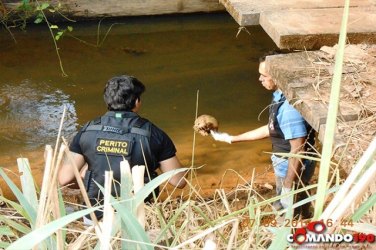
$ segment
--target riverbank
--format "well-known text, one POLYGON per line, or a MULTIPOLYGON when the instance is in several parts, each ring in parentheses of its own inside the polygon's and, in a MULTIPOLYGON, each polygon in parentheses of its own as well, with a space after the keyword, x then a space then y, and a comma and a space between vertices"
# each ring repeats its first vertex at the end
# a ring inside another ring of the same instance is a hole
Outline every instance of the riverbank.
MULTIPOLYGON (((52 2, 48 5, 59 12, 58 13, 46 11, 46 15, 58 17, 60 15, 79 20, 79 19, 113 17, 138 16, 152 15, 177 14, 203 12, 221 12, 225 11, 225 7, 215 0, 168 0, 164 1, 154 0, 132 1, 108 0, 105 2, 98 0, 64 0, 62 1, 52 2)), ((11 17, 23 12, 22 1, 4 0, 0 6, 0 13, 4 16, 9 16, 11 17)), ((30 6, 36 6, 36 3, 32 2, 31 1, 30 6)))

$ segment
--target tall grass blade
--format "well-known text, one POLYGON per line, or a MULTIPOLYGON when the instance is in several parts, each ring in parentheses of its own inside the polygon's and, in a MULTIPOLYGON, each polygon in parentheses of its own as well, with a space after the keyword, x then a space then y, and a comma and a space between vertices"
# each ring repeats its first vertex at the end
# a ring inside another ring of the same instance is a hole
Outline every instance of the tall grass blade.
POLYGON ((53 234, 53 233, 67 225, 67 224, 80 218, 96 210, 102 206, 98 207, 90 208, 75 212, 64 217, 60 218, 45 225, 39 228, 34 230, 28 234, 25 235, 21 238, 11 244, 7 249, 8 250, 31 249, 35 245, 41 242, 53 234))
POLYGON ((31 171, 29 162, 27 158, 17 158, 17 162, 19 173, 21 174, 20 179, 21 183, 22 191, 25 197, 34 209, 35 210, 37 210, 38 205, 38 201, 36 191, 36 187, 31 171))
MULTIPOLYGON (((374 225, 363 223, 354 223, 354 225, 350 227, 342 227, 345 229, 360 233, 367 234, 371 234, 375 235, 376 230, 376 226, 374 225)), ((368 248, 371 249, 375 249, 373 248, 368 248)), ((371 243, 374 244, 374 243, 375 242, 371 243)))
MULTIPOLYGON (((133 198, 131 201, 132 195, 132 190, 133 184, 131 172, 129 162, 126 160, 124 160, 120 162, 121 182, 120 199, 126 202, 122 203, 123 208, 127 211, 131 211, 132 210, 132 206, 133 198)), ((120 220, 121 228, 121 237, 125 239, 126 238, 127 238, 126 228, 126 224, 127 223, 122 220, 120 220)), ((122 250, 127 248, 127 242, 123 241, 121 242, 122 246, 122 250)))
POLYGON ((376 193, 374 193, 371 197, 364 202, 358 209, 357 208, 355 212, 352 216, 351 219, 355 222, 359 221, 366 213, 372 209, 372 208, 376 203, 376 193))
POLYGON ((0 216, 0 221, 5 222, 3 223, 10 227, 14 229, 23 234, 26 234, 30 232, 31 230, 30 228, 22 224, 17 222, 14 220, 10 219, 5 216, 0 216))
POLYGON ((190 249, 190 248, 186 246, 193 242, 197 240, 202 239, 207 235, 227 225, 235 222, 237 220, 235 219, 231 219, 221 224, 214 226, 216 227, 211 227, 202 232, 199 233, 189 239, 188 239, 177 246, 171 248, 172 250, 185 249, 190 249))
POLYGON ((325 220, 330 219, 333 212, 341 203, 344 200, 353 184, 359 177, 364 169, 368 169, 371 165, 374 160, 373 160, 376 155, 376 137, 375 137, 354 167, 349 175, 345 181, 342 185, 340 189, 336 194, 323 213, 320 218, 325 220))
POLYGON ((150 193, 154 191, 155 187, 156 188, 162 183, 170 178, 174 175, 178 173, 183 172, 188 170, 188 168, 182 168, 180 169, 172 170, 164 173, 160 175, 146 184, 136 195, 135 193, 135 204, 133 205, 137 206, 141 204, 150 193))
POLYGON ((322 153, 322 158, 319 175, 318 182, 317 194, 318 194, 315 205, 314 220, 318 219, 322 213, 325 200, 325 191, 327 187, 328 176, 329 174, 331 157, 332 153, 332 147, 333 143, 337 119, 340 91, 342 72, 344 51, 346 40, 347 28, 347 24, 349 12, 349 0, 345 0, 344 12, 343 15, 338 45, 338 49, 336 54, 334 75, 333 75, 330 98, 328 110, 328 117, 327 115, 325 134, 322 153))
MULTIPOLYGON (((63 139, 63 144, 65 144, 60 146, 63 148, 69 161, 72 167, 76 180, 84 200, 85 204, 88 208, 91 208, 92 206, 87 193, 86 190, 85 186, 82 179, 77 166, 69 149, 67 142, 63 139)), ((90 216, 91 220, 93 221, 94 225, 98 225, 98 221, 96 215, 95 217, 94 213, 91 213, 90 216)), ((97 233, 100 234, 100 229, 99 227, 95 227, 97 233)))
POLYGON ((0 235, 5 236, 3 235, 8 236, 14 236, 14 234, 12 230, 7 226, 0 226, 0 235))
MULTIPOLYGON (((134 193, 136 194, 140 191, 141 191, 144 186, 144 182, 145 166, 143 165, 137 165, 132 168, 132 176, 134 188, 134 193)), ((135 207, 133 211, 136 213, 138 221, 143 228, 145 228, 145 222, 146 224, 145 217, 145 210, 144 203, 143 200, 140 204, 135 207)))
POLYGON ((187 201, 181 205, 175 212, 171 219, 168 222, 162 229, 162 230, 159 235, 155 241, 155 243, 159 242, 166 234, 170 227, 175 223, 177 219, 183 212, 188 206, 190 202, 191 201, 187 201))
POLYGON ((51 169, 53 156, 53 150, 51 146, 50 145, 46 145, 45 150, 45 165, 43 177, 41 190, 38 208, 37 213, 36 228, 43 224, 44 216, 46 208, 49 186, 51 169))
MULTIPOLYGON (((58 200, 60 212, 61 217, 67 216, 66 215, 66 210, 62 194, 60 189, 58 189, 58 200)), ((66 242, 66 230, 62 230, 61 233, 60 238, 61 236, 61 242, 66 242)))
MULTIPOLYGON (((125 211, 122 207, 118 202, 113 202, 115 203, 112 203, 114 207, 117 211, 125 225, 127 234, 131 239, 138 242, 137 247, 142 250, 142 249, 147 250, 151 250, 155 249, 151 246, 151 243, 146 233, 143 228, 140 224, 137 219, 131 212, 132 211, 125 211)), ((136 249, 138 248, 133 248, 136 249)))
POLYGON ((101 250, 105 250, 110 249, 110 240, 111 236, 112 224, 114 216, 114 211, 110 203, 111 195, 111 185, 113 178, 113 172, 111 171, 105 171, 105 183, 104 202, 103 217, 103 221, 102 234, 99 240, 100 240, 100 248, 101 250))
POLYGON ((6 249, 10 244, 11 243, 4 242, 0 242, 0 248, 2 248, 6 249))
POLYGON ((16 197, 20 204, 22 208, 22 211, 19 211, 30 223, 32 227, 34 227, 36 219, 36 210, 31 205, 24 195, 18 188, 11 180, 4 171, 3 168, 0 168, 0 175, 4 180, 7 184, 8 186, 16 197))
POLYGON ((330 217, 333 221, 340 221, 342 218, 347 216, 351 211, 351 207, 354 202, 358 199, 363 196, 366 191, 370 186, 374 184, 374 181, 376 177, 376 161, 364 174, 349 192, 346 196, 346 200, 345 198, 341 203, 341 206, 338 206, 333 212, 330 217))

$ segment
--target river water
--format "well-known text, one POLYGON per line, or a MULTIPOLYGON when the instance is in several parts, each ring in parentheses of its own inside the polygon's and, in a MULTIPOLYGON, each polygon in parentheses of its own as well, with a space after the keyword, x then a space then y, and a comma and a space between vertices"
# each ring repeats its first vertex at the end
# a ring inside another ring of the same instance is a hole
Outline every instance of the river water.
POLYGON ((68 139, 88 120, 95 118, 106 111, 102 96, 104 85, 113 75, 128 74, 135 76, 146 85, 141 114, 168 133, 175 143, 179 157, 185 166, 193 165, 200 168, 197 172, 198 183, 204 188, 234 185, 238 174, 249 180, 253 170, 263 172, 269 165, 269 156, 263 152, 270 151, 270 144, 268 140, 230 145, 216 142, 211 138, 194 134, 192 127, 195 119, 196 101, 198 95, 198 114, 210 114, 217 118, 220 124, 220 130, 233 134, 240 133, 265 124, 267 117, 267 111, 259 115, 269 102, 272 95, 258 83, 258 57, 276 46, 260 27, 252 27, 238 34, 238 25, 227 13, 215 14, 203 14, 139 17, 103 20, 99 28, 98 21, 58 24, 61 29, 69 25, 74 28, 70 35, 62 37, 58 42, 63 67, 68 76, 62 76, 52 39, 45 24, 28 25, 25 31, 12 29, 16 44, 3 28, 0 33, 0 166, 16 172, 16 157, 27 157, 38 182, 43 171, 43 151, 46 143, 54 146, 63 108, 67 106, 67 118, 64 124, 63 135, 68 139), (195 138, 194 157, 192 157, 194 137, 195 138))

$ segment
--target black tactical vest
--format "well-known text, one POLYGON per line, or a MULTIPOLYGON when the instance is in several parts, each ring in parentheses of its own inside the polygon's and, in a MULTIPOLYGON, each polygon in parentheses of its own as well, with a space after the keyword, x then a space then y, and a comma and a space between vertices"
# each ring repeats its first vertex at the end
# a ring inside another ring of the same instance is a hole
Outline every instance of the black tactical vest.
MULTIPOLYGON (((112 170, 115 181, 112 190, 112 195, 116 196, 120 196, 120 187, 119 182, 121 177, 120 170, 120 163, 123 159, 127 159, 131 167, 138 165, 145 165, 149 170, 150 175, 152 180, 158 174, 154 171, 159 165, 152 153, 150 147, 151 123, 145 119, 132 112, 117 112, 111 111, 102 116, 88 123, 83 127, 81 137, 79 143, 86 161, 89 167, 88 172, 85 177, 85 185, 92 205, 102 201, 103 196, 100 192, 96 182, 103 186, 104 184, 104 175, 105 171, 112 170)), ((147 171, 145 171, 145 183, 149 181, 147 171)))
MULTIPOLYGON (((283 95, 282 98, 277 102, 273 100, 269 108, 269 121, 268 125, 270 136, 272 143, 272 152, 277 153, 286 153, 290 152, 291 148, 290 142, 284 138, 284 135, 279 125, 277 118, 278 111, 286 99, 283 95)), ((308 143, 305 144, 305 150, 306 152, 314 150, 309 146, 311 145, 313 146, 315 142, 315 133, 311 126, 306 122, 305 123, 306 128, 308 135, 308 143)))

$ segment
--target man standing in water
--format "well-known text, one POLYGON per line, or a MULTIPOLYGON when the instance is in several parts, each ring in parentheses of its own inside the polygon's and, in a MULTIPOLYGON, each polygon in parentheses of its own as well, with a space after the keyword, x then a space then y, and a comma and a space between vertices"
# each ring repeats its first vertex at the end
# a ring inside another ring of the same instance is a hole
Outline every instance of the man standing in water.
MULTIPOLYGON (((259 71, 260 75, 259 80, 264 87, 268 90, 274 91, 272 102, 269 109, 269 120, 268 124, 253 130, 234 136, 224 133, 210 131, 215 140, 230 143, 258 140, 268 137, 271 137, 273 155, 271 157, 273 167, 276 179, 276 191, 277 195, 289 193, 293 187, 293 183, 297 184, 295 188, 308 184, 314 172, 315 162, 308 160, 302 160, 291 157, 287 159, 277 155, 277 153, 291 153, 296 154, 302 152, 313 151, 312 147, 314 144, 314 131, 295 108, 289 104, 281 91, 266 70, 265 60, 267 55, 276 55, 274 51, 260 58, 259 71)), ((273 203, 273 207, 277 210, 288 207, 293 196, 289 196, 273 203)), ((309 208, 311 203, 308 203, 295 209, 295 214, 301 214, 302 218, 310 218, 310 213, 309 208)), ((308 196, 304 191, 297 195, 296 200, 302 200, 308 196)))
MULTIPOLYGON (((103 196, 95 182, 104 185, 104 173, 109 170, 113 170, 114 184, 113 195, 120 194, 120 163, 123 159, 127 159, 131 167, 138 165, 145 165, 148 171, 145 171, 145 182, 149 181, 149 173, 152 180, 157 176, 156 169, 158 168, 163 172, 181 168, 181 164, 176 155, 176 149, 172 141, 168 135, 148 120, 141 117, 137 114, 141 106, 141 95, 145 90, 145 86, 137 79, 131 76, 122 75, 111 78, 106 85, 104 91, 104 100, 108 109, 107 113, 85 124, 83 128, 75 135, 69 147, 76 165, 79 170, 83 170, 86 163, 88 168, 85 174, 84 181, 89 198, 92 205, 101 204, 103 200, 103 196)), ((74 176, 73 167, 67 159, 60 169, 58 177, 60 185, 66 185, 74 181, 74 176)), ((169 179, 169 183, 179 188, 183 188, 186 184, 184 177, 185 173, 178 173, 169 179)), ((99 220, 102 216, 102 212, 96 211, 96 215, 99 220)), ((147 201, 151 199, 150 195, 147 201)))

